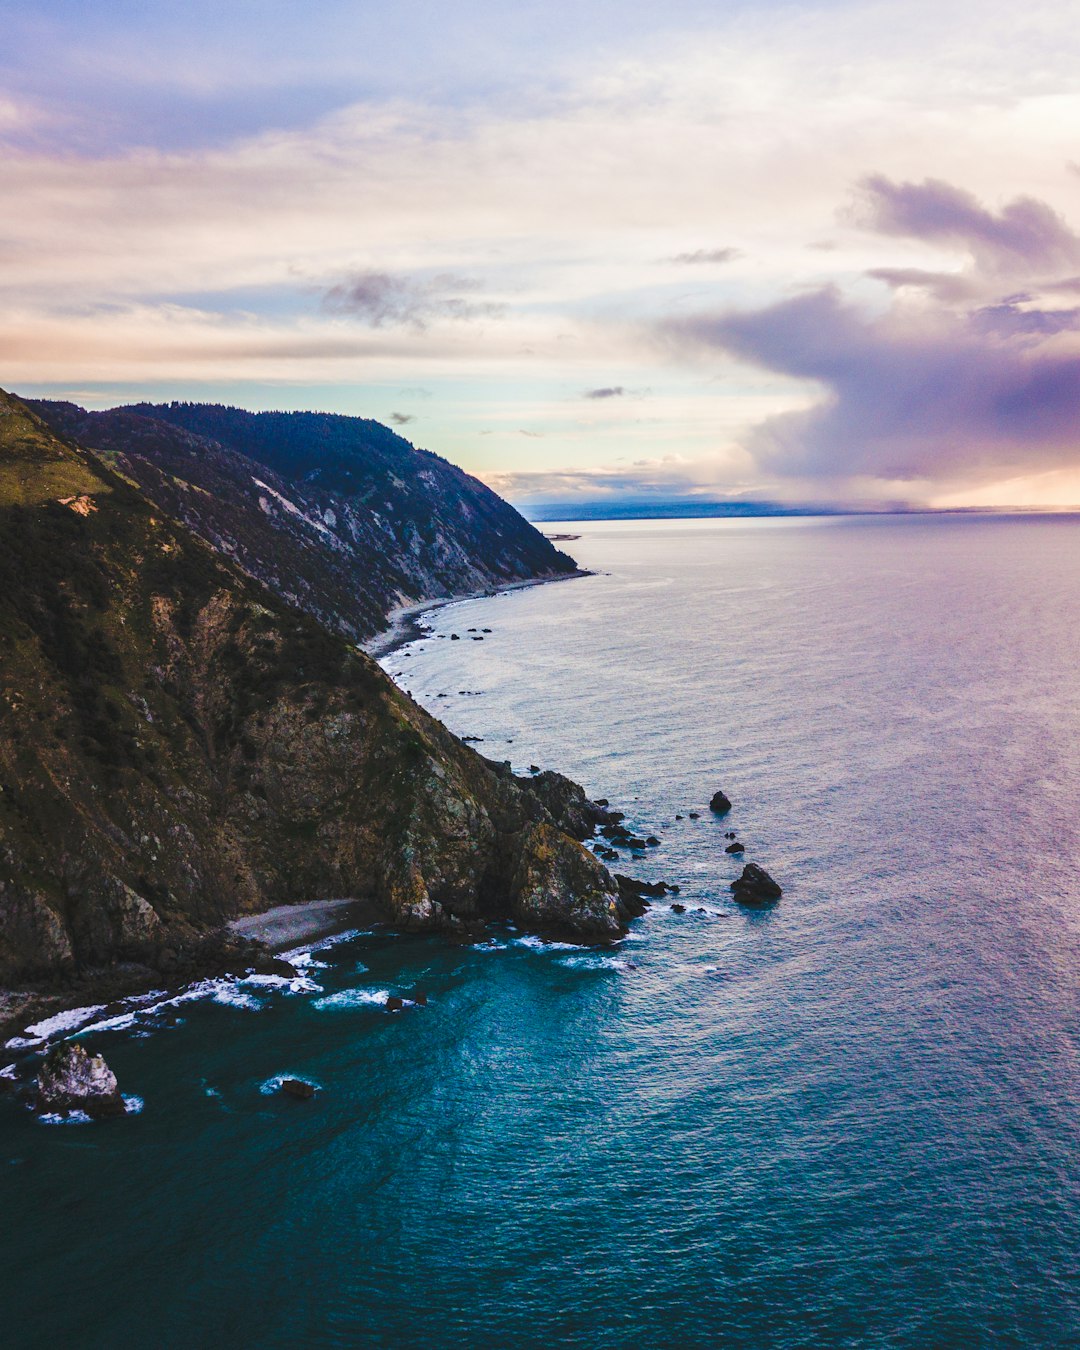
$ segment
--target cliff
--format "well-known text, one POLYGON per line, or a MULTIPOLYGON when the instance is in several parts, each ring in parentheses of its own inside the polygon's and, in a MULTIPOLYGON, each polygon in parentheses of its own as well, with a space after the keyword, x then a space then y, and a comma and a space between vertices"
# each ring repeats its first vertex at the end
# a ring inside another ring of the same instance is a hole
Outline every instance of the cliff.
POLYGON ((94 451, 103 461, 139 487, 152 502, 280 596, 356 642, 383 629, 389 611, 399 605, 485 590, 517 581, 573 574, 575 565, 509 505, 474 478, 434 454, 420 450, 375 421, 314 413, 252 413, 225 407, 179 403, 87 412, 73 404, 42 401, 27 404, 58 434, 94 451))
POLYGON ((377 665, 307 614, 292 608, 150 501, 128 478, 56 434, 15 398, 0 394, 0 984, 135 962, 149 973, 174 971, 226 919, 278 905, 334 896, 370 897, 388 919, 407 929, 463 930, 492 917, 604 939, 622 932, 625 912, 613 878, 560 824, 529 785, 471 751, 397 689, 377 665))

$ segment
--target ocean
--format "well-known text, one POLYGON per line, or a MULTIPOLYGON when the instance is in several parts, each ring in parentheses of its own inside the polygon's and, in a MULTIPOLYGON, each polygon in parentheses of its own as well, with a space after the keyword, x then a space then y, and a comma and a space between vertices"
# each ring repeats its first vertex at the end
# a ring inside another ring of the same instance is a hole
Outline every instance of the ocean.
POLYGON ((81 1034, 106 1055, 137 1110, 120 1122, 45 1126, 0 1097, 0 1340, 14 1347, 653 1347, 1052 1347, 1080 1345, 1080 960, 1080 518, 904 516, 549 524, 591 576, 445 606, 426 617, 431 633, 384 658, 404 688, 492 759, 565 771, 662 844, 620 868, 680 885, 681 914, 659 900, 622 943, 601 950, 546 943, 504 929, 471 946, 369 930, 302 955, 302 980, 208 984, 188 1001, 81 1034), (745 860, 763 865, 785 888, 773 909, 743 911, 728 890, 745 860), (285 1073, 320 1084, 314 1102, 294 1102, 272 1092, 285 1073), (422 989, 428 1003, 388 1016, 381 1001, 422 989), (707 810, 717 787, 735 803, 723 821, 707 810), (744 861, 724 854, 727 829, 747 845, 744 861))

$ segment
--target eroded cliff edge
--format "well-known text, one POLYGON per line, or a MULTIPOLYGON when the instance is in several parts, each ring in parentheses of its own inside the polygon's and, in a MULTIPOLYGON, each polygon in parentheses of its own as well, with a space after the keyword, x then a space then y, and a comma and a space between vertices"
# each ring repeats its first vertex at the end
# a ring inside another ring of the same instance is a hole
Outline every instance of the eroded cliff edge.
POLYGON ((371 897, 388 920, 408 929, 457 929, 492 917, 602 939, 622 933, 625 914, 612 875, 558 824, 535 791, 466 747, 402 693, 372 661, 217 554, 96 458, 56 436, 19 401, 0 393, 0 985, 138 963, 148 971, 167 970, 230 917, 329 896, 371 897))

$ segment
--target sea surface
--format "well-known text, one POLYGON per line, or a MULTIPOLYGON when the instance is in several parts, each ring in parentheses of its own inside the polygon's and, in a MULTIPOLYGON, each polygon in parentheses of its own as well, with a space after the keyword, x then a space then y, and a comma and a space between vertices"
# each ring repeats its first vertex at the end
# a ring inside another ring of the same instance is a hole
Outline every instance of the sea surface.
POLYGON ((548 945, 507 930, 471 946, 369 931, 303 955, 299 981, 208 984, 187 1001, 77 1035, 107 1055, 133 1105, 123 1121, 45 1126, 0 1097, 0 1341, 7 1347, 687 1347, 1059 1347, 1080 1345, 1080 520, 1075 518, 899 517, 568 524, 569 550, 596 575, 446 607, 429 617, 432 635, 385 658, 405 688, 491 758, 564 770, 663 842, 625 870, 680 883, 684 915, 658 901, 623 944, 600 950, 548 945), (785 888, 774 909, 748 913, 731 902, 727 828, 785 888), (283 1073, 321 1085, 312 1103, 272 1094, 283 1073), (384 996, 422 991, 428 1004, 387 1015, 384 996), (706 806, 721 786, 735 805, 722 822, 706 806))

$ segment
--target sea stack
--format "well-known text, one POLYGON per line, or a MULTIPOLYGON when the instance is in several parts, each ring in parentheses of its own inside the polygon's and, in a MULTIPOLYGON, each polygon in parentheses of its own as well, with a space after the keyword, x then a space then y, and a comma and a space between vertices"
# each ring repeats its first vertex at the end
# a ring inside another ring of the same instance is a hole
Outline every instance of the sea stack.
POLYGON ((739 903, 750 906, 765 906, 773 903, 781 897, 782 889, 764 869, 751 863, 746 865, 740 877, 731 883, 730 888, 735 898, 739 903))
POLYGON ((115 1076, 101 1056, 91 1056, 82 1045, 74 1042, 63 1042, 50 1049, 44 1060, 38 1080, 37 1108, 39 1112, 62 1112, 82 1111, 94 1118, 124 1115, 125 1107, 115 1076))
POLYGON ((722 790, 718 790, 713 796, 710 802, 710 810, 719 815, 725 814, 731 810, 732 804, 730 800, 722 790))

